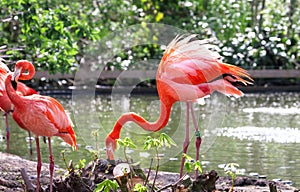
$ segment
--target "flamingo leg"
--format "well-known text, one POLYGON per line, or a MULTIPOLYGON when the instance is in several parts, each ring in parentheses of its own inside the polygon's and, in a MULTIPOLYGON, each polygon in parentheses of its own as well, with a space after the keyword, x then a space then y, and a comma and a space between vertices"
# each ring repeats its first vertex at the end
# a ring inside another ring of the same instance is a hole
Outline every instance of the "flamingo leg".
POLYGON ((42 163, 40 151, 39 139, 37 135, 35 138, 36 142, 37 156, 38 160, 37 165, 37 183, 36 192, 39 192, 40 186, 40 179, 41 167, 42 163))
MULTIPOLYGON (((188 101, 186 104, 186 132, 185 139, 183 145, 183 153, 186 154, 186 152, 187 152, 190 141, 189 130, 189 111, 190 105, 188 101)), ((180 176, 181 178, 183 174, 183 170, 185 159, 183 156, 182 158, 180 170, 180 176)))
POLYGON ((54 167, 54 158, 52 152, 51 142, 51 138, 49 136, 48 139, 49 153, 50 153, 49 157, 50 165, 49 163, 50 175, 50 192, 52 192, 53 175, 54 167))
POLYGON ((4 117, 5 115, 6 129, 6 136, 7 142, 6 140, 7 147, 6 150, 8 154, 10 150, 10 143, 9 145, 10 141, 10 130, 8 122, 8 113, 5 112, 4 117))
POLYGON ((32 160, 33 154, 33 150, 32 145, 31 134, 29 130, 28 132, 29 142, 30 156, 30 160, 32 160))
MULTIPOLYGON (((199 159, 200 146, 202 141, 198 125, 195 115, 195 114, 192 103, 190 103, 191 105, 191 112, 194 126, 195 130, 196 140, 196 161, 200 160, 199 159)), ((196 170, 195 172, 195 176, 197 179, 198 175, 198 170, 196 170)))

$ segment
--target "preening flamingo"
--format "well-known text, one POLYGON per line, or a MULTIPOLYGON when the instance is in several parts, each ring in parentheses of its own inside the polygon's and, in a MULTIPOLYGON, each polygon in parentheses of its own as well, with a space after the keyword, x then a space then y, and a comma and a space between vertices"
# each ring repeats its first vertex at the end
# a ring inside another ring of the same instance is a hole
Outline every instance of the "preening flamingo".
POLYGON ((38 183, 36 191, 39 191, 40 185, 41 158, 40 153, 39 140, 39 136, 43 136, 48 137, 48 141, 50 156, 49 155, 50 163, 50 191, 52 191, 53 176, 54 164, 54 159, 52 154, 51 141, 51 136, 60 136, 63 140, 74 148, 77 148, 76 141, 76 137, 69 118, 65 112, 63 107, 58 101, 51 97, 39 95, 37 94, 29 96, 24 96, 18 95, 14 89, 18 83, 18 79, 23 80, 27 80, 33 77, 35 72, 34 67, 30 62, 25 60, 21 60, 16 63, 15 68, 13 75, 9 74, 5 81, 5 85, 8 95, 10 99, 14 105, 13 117, 21 127, 31 132, 35 135, 37 154, 38 161, 37 166, 37 179, 38 183))
MULTIPOLYGON (((172 106, 175 102, 180 101, 187 102, 187 132, 183 147, 183 153, 186 153, 189 144, 188 125, 188 115, 191 110, 196 133, 196 160, 199 160, 199 151, 201 143, 201 139, 191 102, 210 94, 215 91, 219 92, 226 95, 239 97, 244 94, 234 86, 237 82, 246 85, 251 83, 252 79, 249 75, 246 70, 220 61, 220 55, 216 52, 209 50, 213 47, 205 40, 197 40, 195 34, 186 36, 180 34, 174 38, 166 48, 162 59, 158 67, 156 78, 156 82, 160 103, 160 115, 158 120, 154 122, 149 122, 140 116, 133 112, 124 114, 118 119, 113 128, 106 138, 106 150, 107 158, 112 160, 114 157, 114 152, 116 148, 116 141, 120 136, 120 132, 122 127, 125 123, 130 121, 134 122, 144 129, 150 131, 158 131, 164 127, 168 122, 172 106), (246 77, 248 80, 241 78, 246 77)), ((180 175, 182 175, 184 157, 181 164, 180 175)))
MULTIPOLYGON (((2 109, 4 112, 5 119, 6 125, 6 136, 7 148, 7 152, 9 152, 10 145, 9 147, 10 139, 10 132, 8 120, 8 116, 9 112, 12 112, 13 108, 13 106, 6 92, 5 85, 5 80, 7 76, 10 72, 9 68, 3 63, 2 64, 2 59, 0 59, 0 110, 2 109)), ((23 83, 19 83, 17 87, 17 90, 18 94, 27 96, 28 95, 36 94, 38 93, 34 90, 28 87, 24 84, 23 83)), ((30 156, 32 156, 32 149, 31 140, 29 140, 30 142, 30 156)), ((28 132, 29 138, 31 138, 30 133, 31 132, 28 132)))

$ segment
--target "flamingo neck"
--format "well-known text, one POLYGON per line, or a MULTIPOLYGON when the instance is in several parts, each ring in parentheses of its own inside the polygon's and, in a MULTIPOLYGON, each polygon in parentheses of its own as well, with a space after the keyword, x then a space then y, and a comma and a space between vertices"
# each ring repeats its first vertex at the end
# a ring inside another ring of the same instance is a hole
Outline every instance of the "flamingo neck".
POLYGON ((165 127, 168 122, 171 110, 173 103, 165 103, 161 101, 160 104, 160 116, 158 120, 154 122, 150 122, 146 120, 142 117, 138 115, 135 113, 127 113, 122 115, 115 124, 115 125, 112 131, 110 132, 109 137, 112 139, 116 139, 120 138, 120 132, 123 126, 128 122, 134 122, 145 130, 154 132, 158 131, 164 127, 165 127))
POLYGON ((12 103, 16 106, 22 103, 22 99, 20 95, 18 94, 17 93, 15 89, 13 88, 12 84, 13 82, 11 81, 12 77, 12 74, 9 74, 6 79, 5 82, 5 86, 7 94, 12 103))

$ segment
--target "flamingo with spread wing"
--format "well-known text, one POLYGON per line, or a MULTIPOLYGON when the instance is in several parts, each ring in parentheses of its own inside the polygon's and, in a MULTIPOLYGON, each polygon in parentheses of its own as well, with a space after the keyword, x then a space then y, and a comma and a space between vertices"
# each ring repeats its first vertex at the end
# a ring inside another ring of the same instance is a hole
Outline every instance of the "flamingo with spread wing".
MULTIPOLYGON (((134 122, 144 129, 150 131, 158 131, 165 127, 168 123, 171 110, 173 104, 179 101, 187 103, 187 115, 191 110, 196 133, 196 160, 199 160, 199 153, 201 142, 201 137, 191 103, 195 100, 211 94, 216 91, 229 96, 241 97, 244 94, 234 86, 239 83, 246 85, 252 83, 252 79, 246 70, 236 66, 224 63, 220 59, 220 55, 210 49, 213 47, 205 40, 198 40, 194 34, 192 35, 179 35, 174 38, 167 47, 158 68, 156 76, 156 82, 160 103, 160 115, 157 121, 153 122, 149 122, 137 114, 132 112, 123 114, 116 122, 112 130, 108 135, 106 139, 106 153, 108 159, 114 159, 114 152, 116 148, 116 139, 120 138, 121 129, 126 123, 130 121, 134 122)), ((187 116, 186 135, 183 146, 183 153, 186 153, 190 142, 188 131, 188 114, 187 116)), ((182 158, 180 173, 182 177, 184 158, 182 158)))

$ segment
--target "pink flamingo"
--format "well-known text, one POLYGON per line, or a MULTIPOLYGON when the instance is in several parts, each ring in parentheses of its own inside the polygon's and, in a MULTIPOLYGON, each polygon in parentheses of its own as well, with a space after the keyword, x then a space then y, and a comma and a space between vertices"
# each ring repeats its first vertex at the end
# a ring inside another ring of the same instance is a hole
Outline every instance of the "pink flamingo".
MULTIPOLYGON (((9 152, 10 146, 9 147, 10 139, 10 130, 8 120, 8 114, 13 111, 13 106, 6 92, 5 85, 5 80, 7 76, 10 71, 7 66, 3 63, 2 64, 2 59, 0 59, 0 110, 4 111, 5 120, 6 124, 6 130, 7 148, 7 152, 9 152)), ((27 96, 28 95, 36 94, 38 93, 34 90, 28 87, 24 84, 23 83, 19 83, 17 87, 17 90, 18 94, 27 96)), ((32 156, 32 147, 31 140, 29 140, 30 142, 30 156, 32 156)), ((29 138, 31 138, 31 136, 30 132, 28 132, 29 138)))
MULTIPOLYGON (((199 153, 201 142, 201 137, 195 117, 191 102, 210 94, 215 91, 219 92, 226 95, 238 97, 244 94, 234 86, 238 83, 246 84, 252 84, 251 82, 240 77, 244 77, 253 81, 246 70, 220 61, 220 55, 210 50, 212 46, 208 44, 206 40, 200 40, 196 39, 196 35, 187 35, 189 36, 178 35, 170 43, 167 47, 158 68, 156 76, 156 82, 158 93, 160 100, 160 115, 158 120, 154 122, 149 122, 140 116, 133 112, 124 114, 118 119, 113 128, 106 138, 106 148, 107 158, 112 160, 114 157, 114 152, 116 148, 116 139, 120 138, 120 132, 122 127, 125 123, 130 121, 134 122, 144 129, 150 131, 158 131, 165 127, 168 122, 172 106, 175 102, 180 101, 187 102, 187 116, 186 135, 183 146, 183 153, 186 153, 189 145, 188 116, 190 110, 191 110, 196 133, 196 160, 199 160, 199 153)), ((182 177, 184 158, 182 158, 180 173, 182 177)))
POLYGON ((36 191, 39 191, 40 185, 40 174, 42 162, 41 159, 39 141, 39 136, 43 136, 48 137, 48 142, 50 157, 49 155, 50 163, 50 192, 52 192, 53 175, 54 165, 54 160, 52 152, 51 141, 51 136, 56 136, 60 137, 67 143, 73 147, 77 149, 76 141, 76 137, 69 118, 65 112, 63 107, 58 101, 51 97, 39 95, 37 94, 29 96, 22 96, 18 94, 15 90, 16 86, 18 83, 18 79, 23 80, 29 80, 34 76, 35 72, 34 66, 29 61, 23 60, 19 60, 15 66, 15 70, 13 75, 9 74, 5 81, 5 86, 9 97, 11 101, 14 105, 13 117, 20 126, 24 129, 30 131, 35 135, 37 154, 38 161, 37 166, 37 186, 36 191))

